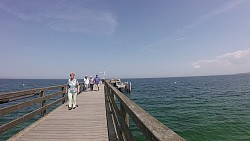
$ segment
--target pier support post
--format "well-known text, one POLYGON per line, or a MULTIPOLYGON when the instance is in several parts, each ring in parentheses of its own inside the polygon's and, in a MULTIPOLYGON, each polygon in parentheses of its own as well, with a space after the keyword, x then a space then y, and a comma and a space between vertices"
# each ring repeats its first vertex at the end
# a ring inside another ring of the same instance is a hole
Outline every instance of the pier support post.
POLYGON ((130 81, 129 83, 129 93, 131 93, 132 87, 132 85, 130 81))

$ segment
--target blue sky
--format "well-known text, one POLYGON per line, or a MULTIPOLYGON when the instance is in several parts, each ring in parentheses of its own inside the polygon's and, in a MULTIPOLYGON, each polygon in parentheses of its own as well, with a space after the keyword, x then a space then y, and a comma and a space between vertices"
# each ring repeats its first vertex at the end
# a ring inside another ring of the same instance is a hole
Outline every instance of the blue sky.
POLYGON ((81 78, 85 75, 94 75, 100 72, 106 71, 106 77, 130 78, 147 77, 166 77, 187 76, 208 75, 229 74, 245 72, 250 72, 250 4, 250 0, 158 0, 154 1, 150 0, 128 0, 124 1, 120 0, 67 0, 42 0, 38 1, 30 0, 0 0, 0 7, 0 78, 67 78, 71 71, 75 72, 77 77, 81 78))

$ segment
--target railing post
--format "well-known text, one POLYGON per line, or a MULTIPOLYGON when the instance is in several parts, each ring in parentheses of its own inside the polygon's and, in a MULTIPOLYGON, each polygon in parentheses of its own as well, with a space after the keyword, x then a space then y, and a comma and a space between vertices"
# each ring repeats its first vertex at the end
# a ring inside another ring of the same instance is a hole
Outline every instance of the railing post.
POLYGON ((112 89, 110 87, 108 92, 110 97, 114 98, 114 94, 112 93, 112 89))
POLYGON ((79 84, 80 90, 80 94, 82 91, 82 86, 83 85, 79 84))
MULTIPOLYGON (((79 87, 80 91, 79 95, 82 91, 82 86, 79 82, 79 84, 80 89, 79 87)), ((77 95, 78 95, 78 94, 77 93, 77 95)))
POLYGON ((104 82, 104 88, 105 96, 108 97, 110 96, 109 91, 109 89, 107 85, 107 82, 104 82))
POLYGON ((82 89, 81 87, 81 92, 85 91, 84 90, 84 84, 81 85, 82 89))
MULTIPOLYGON (((46 102, 46 100, 43 100, 41 103, 41 107, 44 107, 46 102)), ((41 116, 44 116, 46 112, 46 109, 41 112, 41 116)), ((41 91, 40 96, 41 97, 45 96, 44 95, 44 91, 41 91)))
POLYGON ((109 88, 109 92, 110 98, 111 96, 114 100, 115 103, 116 101, 116 96, 113 92, 111 88, 109 88))
POLYGON ((107 85, 105 81, 104 84, 104 93, 107 94, 107 85))
POLYGON ((124 109, 122 102, 120 102, 120 109, 121 117, 125 124, 129 127, 129 114, 125 111, 125 107, 124 109))
MULTIPOLYGON (((65 92, 63 92, 62 98, 63 97, 65 97, 65 92)), ((66 86, 63 86, 61 90, 64 91, 64 88, 66 86)), ((63 105, 65 102, 65 98, 62 102, 63 105)))

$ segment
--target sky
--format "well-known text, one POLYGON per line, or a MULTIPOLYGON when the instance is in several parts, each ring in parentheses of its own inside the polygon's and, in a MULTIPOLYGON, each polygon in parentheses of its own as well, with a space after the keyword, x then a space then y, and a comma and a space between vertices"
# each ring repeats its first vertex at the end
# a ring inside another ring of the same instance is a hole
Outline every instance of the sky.
POLYGON ((30 79, 34 78, 43 79, 51 79, 68 78, 70 72, 75 72, 77 78, 83 78, 86 74, 87 76, 105 73, 105 78, 140 78, 163 77, 201 76, 208 75, 220 75, 250 72, 250 0, 244 0, 135 0, 51 0, 0 0, 0 78, 11 78, 30 79))

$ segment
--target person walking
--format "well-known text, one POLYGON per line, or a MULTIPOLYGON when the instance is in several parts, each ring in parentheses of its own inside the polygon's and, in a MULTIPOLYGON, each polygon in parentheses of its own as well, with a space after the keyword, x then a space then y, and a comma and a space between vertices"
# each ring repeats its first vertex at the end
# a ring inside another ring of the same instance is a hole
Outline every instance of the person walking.
POLYGON ((68 110, 71 110, 72 108, 75 109, 77 105, 76 104, 77 95, 80 91, 79 83, 78 82, 76 78, 75 79, 75 75, 72 71, 70 74, 70 79, 68 81, 66 88, 66 93, 68 93, 68 110))
POLYGON ((89 81, 90 86, 90 90, 93 91, 94 81, 93 77, 91 75, 89 81))
POLYGON ((94 79, 94 83, 97 87, 99 92, 100 79, 101 80, 98 76, 97 74, 96 77, 94 79))
POLYGON ((86 75, 84 79, 85 92, 86 91, 88 91, 89 83, 89 79, 87 75, 86 75))

